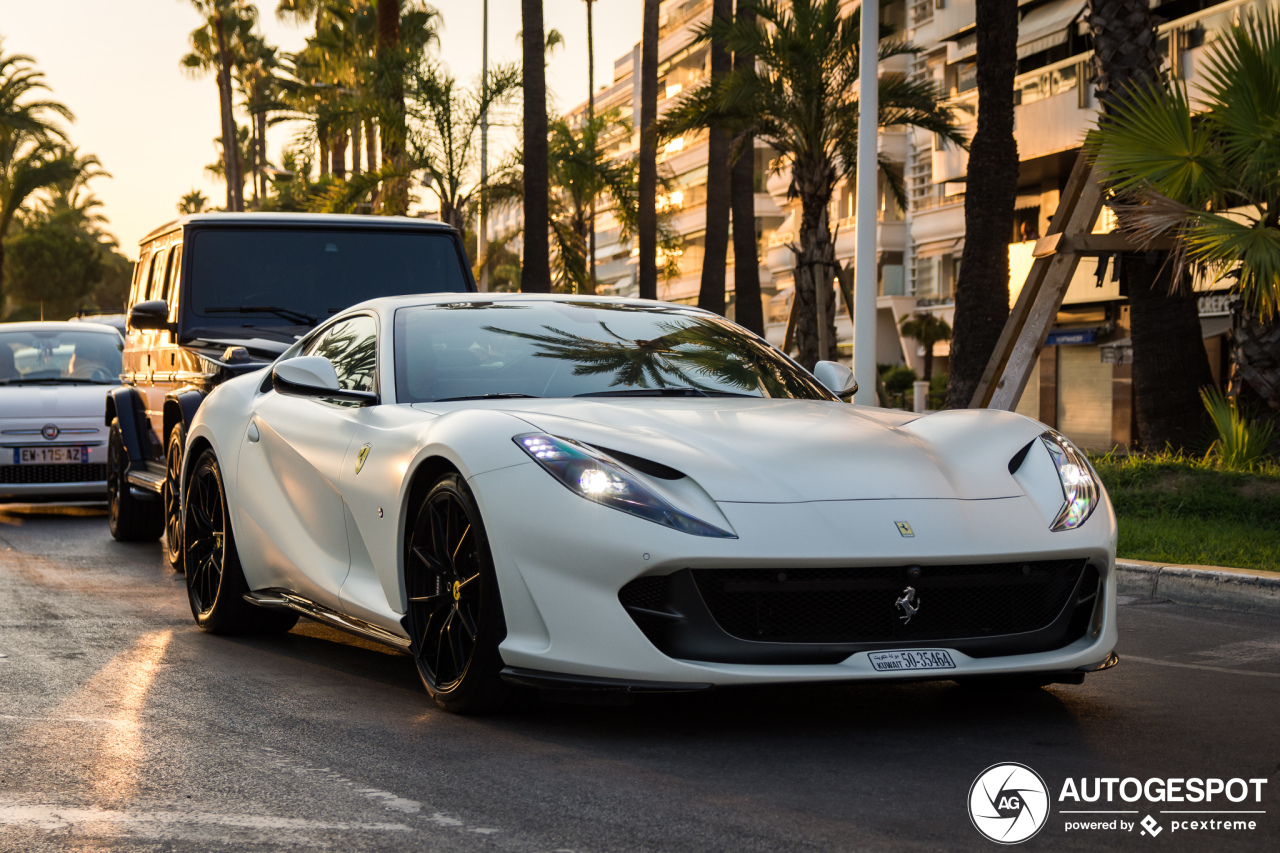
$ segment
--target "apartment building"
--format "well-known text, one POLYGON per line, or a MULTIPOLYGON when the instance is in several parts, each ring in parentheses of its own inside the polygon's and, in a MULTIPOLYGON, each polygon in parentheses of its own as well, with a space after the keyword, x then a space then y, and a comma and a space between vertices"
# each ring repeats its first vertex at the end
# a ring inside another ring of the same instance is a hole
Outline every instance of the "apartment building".
MULTIPOLYGON (((877 359, 882 363, 905 363, 923 372, 924 350, 898 331, 903 316, 931 311, 951 323, 965 233, 964 210, 967 153, 923 131, 883 131, 878 142, 882 159, 906 181, 910 201, 904 211, 882 183, 877 213, 877 359)), ((1030 269, 1035 239, 1045 231, 1098 108, 1090 80, 1091 51, 1083 0, 1022 0, 1014 98, 1020 166, 1015 224, 1008 239, 1013 299, 1030 269)), ((1058 428, 1088 449, 1126 445, 1133 436, 1128 312, 1111 259, 1084 258, 1081 262, 1018 410, 1058 428)), ((921 48, 919 55, 896 57, 881 64, 881 73, 905 73, 934 79, 970 135, 977 125, 975 0, 900 0, 882 6, 882 22, 921 48)), ((793 252, 799 221, 798 204, 788 199, 789 173, 776 170, 772 149, 756 143, 756 234, 768 338, 782 345, 793 291, 793 252)), ((660 170, 668 182, 658 201, 684 242, 677 276, 659 283, 660 299, 696 303, 703 257, 707 149, 705 133, 672 141, 659 152, 660 170)), ((1195 86, 1209 45, 1241 15, 1280 4, 1280 0, 1152 0, 1168 70, 1195 86)), ((696 30, 711 17, 711 0, 666 0, 660 6, 659 113, 709 74, 708 48, 695 42, 696 30)), ((611 154, 629 157, 638 146, 639 44, 614 64, 613 82, 596 95, 596 111, 615 109, 632 119, 633 132, 608 141, 611 154)), ((596 271, 602 293, 633 294, 637 290, 634 241, 619 241, 617 223, 604 215, 597 223, 596 271)), ((1223 293, 1206 282, 1200 305, 1205 342, 1215 372, 1224 379, 1229 318, 1223 293)), ((836 186, 831 213, 837 262, 849 268, 855 263, 855 188, 850 180, 836 186)), ((850 356, 852 326, 841 304, 836 348, 843 359, 850 356)), ((945 342, 934 345, 934 371, 946 371, 949 349, 945 342)), ((729 257, 730 317, 734 313, 732 249, 729 257)), ((585 115, 585 102, 568 113, 571 120, 585 115)), ((1105 213, 1096 230, 1112 229, 1105 213)))

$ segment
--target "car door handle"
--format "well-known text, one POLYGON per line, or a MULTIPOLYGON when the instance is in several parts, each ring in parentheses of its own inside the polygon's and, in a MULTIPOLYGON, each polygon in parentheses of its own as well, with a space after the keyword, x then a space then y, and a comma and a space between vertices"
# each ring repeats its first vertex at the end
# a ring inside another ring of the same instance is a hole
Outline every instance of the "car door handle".
POLYGON ((251 422, 248 428, 247 436, 249 441, 255 443, 259 441, 260 437, 260 432, 255 422, 251 422))

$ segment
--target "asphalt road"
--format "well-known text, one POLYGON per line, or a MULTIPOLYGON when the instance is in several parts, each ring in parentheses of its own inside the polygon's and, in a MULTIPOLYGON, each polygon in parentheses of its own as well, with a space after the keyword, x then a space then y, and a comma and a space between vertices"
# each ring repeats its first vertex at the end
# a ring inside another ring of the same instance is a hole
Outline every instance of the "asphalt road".
MULTIPOLYGON (((521 717, 472 719, 449 716, 429 703, 409 659, 306 621, 283 639, 229 639, 201 634, 191 619, 180 578, 166 568, 158 546, 114 543, 100 509, 0 507, 0 851, 174 850, 755 851, 999 849, 972 826, 965 806, 975 777, 991 764, 1014 760, 1037 770, 1055 796, 1067 777, 1266 777, 1261 805, 1218 803, 1261 811, 1251 832, 1066 831, 1060 802, 1028 849, 1280 849, 1280 620, 1157 603, 1121 606, 1121 665, 1077 685, 1006 695, 937 683, 716 691, 710 694, 651 697, 627 708, 544 702, 521 717)), ((1162 808, 1139 802, 1138 818, 1162 808)))

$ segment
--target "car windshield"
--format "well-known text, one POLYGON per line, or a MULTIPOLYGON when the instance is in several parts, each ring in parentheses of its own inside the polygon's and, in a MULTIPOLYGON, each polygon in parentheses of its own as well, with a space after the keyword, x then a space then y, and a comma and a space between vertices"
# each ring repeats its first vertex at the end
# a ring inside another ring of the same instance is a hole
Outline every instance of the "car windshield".
POLYGON ((834 400, 813 378, 773 348, 721 318, 676 306, 664 307, 592 302, 505 301, 452 303, 399 309, 395 321, 396 394, 400 403, 511 397, 738 396, 834 400))
POLYGON ((118 384, 122 365, 123 341, 115 333, 75 330, 47 329, 5 330, 0 327, 0 384, 34 384, 81 383, 118 384))
POLYGON ((469 288, 464 265, 452 234, 417 228, 393 230, 308 228, 285 229, 221 228, 195 231, 186 250, 190 259, 190 282, 187 295, 188 328, 291 326, 307 328, 352 305, 373 297, 441 292, 465 292, 469 288))

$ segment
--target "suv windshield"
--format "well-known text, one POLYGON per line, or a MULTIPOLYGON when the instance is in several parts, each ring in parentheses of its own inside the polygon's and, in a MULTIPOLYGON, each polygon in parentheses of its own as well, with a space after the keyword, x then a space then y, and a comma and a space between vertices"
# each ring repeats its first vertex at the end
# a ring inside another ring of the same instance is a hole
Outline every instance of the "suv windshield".
POLYGON ((456 241, 450 233, 407 228, 398 230, 299 228, 293 230, 244 227, 196 230, 188 248, 190 278, 186 295, 187 327, 208 328, 254 326, 309 327, 352 305, 374 297, 439 292, 466 292, 468 287, 463 260, 459 256, 456 241))
POLYGON ((18 331, 5 331, 0 327, 0 385, 78 383, 103 384, 118 384, 121 371, 123 340, 113 332, 69 331, 50 329, 30 329, 18 331))
POLYGON ((590 302, 503 301, 455 303, 399 309, 394 320, 397 398, 401 403, 510 397, 741 396, 833 400, 831 394, 781 353, 721 318, 674 306, 669 308, 590 302))

